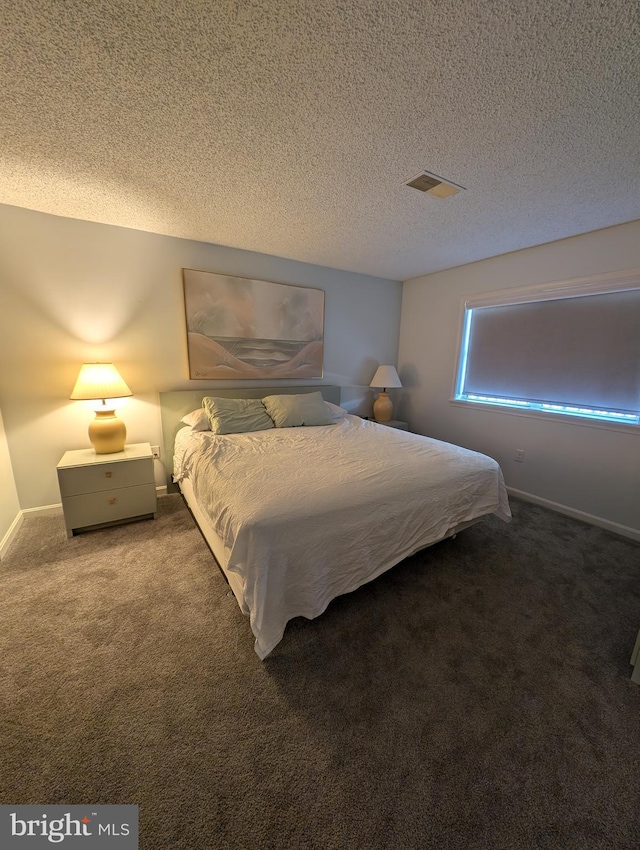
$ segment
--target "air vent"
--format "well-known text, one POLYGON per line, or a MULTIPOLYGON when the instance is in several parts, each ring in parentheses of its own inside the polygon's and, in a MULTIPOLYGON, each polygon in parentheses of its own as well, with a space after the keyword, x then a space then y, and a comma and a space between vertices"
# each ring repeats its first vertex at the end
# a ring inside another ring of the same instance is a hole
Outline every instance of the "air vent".
POLYGON ((464 187, 458 185, 425 171, 403 184, 429 195, 439 198, 446 198, 465 190, 464 187))

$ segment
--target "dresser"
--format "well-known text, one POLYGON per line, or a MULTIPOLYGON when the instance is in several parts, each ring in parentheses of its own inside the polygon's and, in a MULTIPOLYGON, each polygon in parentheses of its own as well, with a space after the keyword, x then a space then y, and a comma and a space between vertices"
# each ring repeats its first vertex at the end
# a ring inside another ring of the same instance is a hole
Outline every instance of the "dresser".
POLYGON ((150 443, 128 444, 123 451, 111 454, 96 454, 93 448, 65 452, 57 466, 57 472, 67 533, 70 538, 78 531, 84 531, 144 518, 155 518, 157 507, 153 459, 150 443))

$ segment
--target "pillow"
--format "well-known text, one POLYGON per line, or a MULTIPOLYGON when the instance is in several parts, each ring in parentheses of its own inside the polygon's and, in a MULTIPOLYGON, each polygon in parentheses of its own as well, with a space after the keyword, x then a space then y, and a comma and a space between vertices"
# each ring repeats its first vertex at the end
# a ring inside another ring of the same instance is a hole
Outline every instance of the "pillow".
POLYGON ((342 418, 346 415, 348 415, 348 411, 344 408, 327 401, 325 401, 325 405, 328 409, 331 416, 333 420, 338 420, 342 418))
POLYGON ((214 397, 204 397, 202 403, 210 422, 211 432, 222 435, 258 431, 272 429, 274 425, 261 400, 257 399, 237 399, 214 397))
POLYGON ((289 427, 331 425, 334 421, 324 402, 321 392, 314 392, 301 394, 267 396, 263 400, 265 408, 277 428, 289 427))
POLYGON ((206 431, 210 430, 210 422, 206 412, 203 408, 199 408, 186 415, 180 421, 191 427, 192 431, 206 431))

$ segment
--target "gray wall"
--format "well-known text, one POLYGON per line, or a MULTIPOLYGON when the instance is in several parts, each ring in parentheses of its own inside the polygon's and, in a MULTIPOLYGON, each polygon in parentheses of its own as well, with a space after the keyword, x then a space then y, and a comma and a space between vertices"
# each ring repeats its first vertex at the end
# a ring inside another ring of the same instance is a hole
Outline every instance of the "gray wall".
MULTIPOLYGON (((230 382, 189 381, 181 272, 184 267, 320 288, 326 292, 324 382, 342 385, 347 406, 357 412, 369 413, 373 397, 368 385, 378 364, 397 361, 402 283, 219 246, 49 215, 9 206, 0 206, 0 400, 21 509, 60 503, 55 467, 65 450, 89 446, 86 428, 93 415, 83 402, 68 401, 82 361, 113 361, 134 393, 119 413, 128 428, 128 442, 162 443, 157 391, 234 385, 230 382)), ((164 470, 156 469, 158 483, 164 482, 164 470)))
POLYGON ((625 432, 579 424, 560 419, 549 420, 509 414, 500 410, 475 408, 451 404, 464 300, 474 294, 582 277, 640 267, 640 222, 634 222, 508 254, 408 281, 404 285, 399 361, 401 378, 407 389, 403 391, 399 412, 418 432, 484 452, 499 460, 508 485, 532 496, 640 533, 640 428, 625 432), (525 463, 515 463, 515 449, 525 449, 525 463))

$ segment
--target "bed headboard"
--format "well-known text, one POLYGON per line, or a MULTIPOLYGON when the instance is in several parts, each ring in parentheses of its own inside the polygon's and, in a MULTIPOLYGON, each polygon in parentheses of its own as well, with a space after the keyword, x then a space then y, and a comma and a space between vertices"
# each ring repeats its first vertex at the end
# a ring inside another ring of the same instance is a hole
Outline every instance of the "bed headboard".
POLYGON ((210 388, 201 390, 184 390, 159 393, 163 438, 163 453, 161 458, 166 470, 168 493, 178 490, 171 480, 175 436, 180 427, 184 427, 181 422, 181 418, 188 413, 202 406, 202 399, 207 396, 214 396, 226 398, 263 398, 268 395, 309 393, 320 391, 324 399, 335 404, 340 404, 340 396, 341 390, 340 386, 318 385, 317 386, 261 387, 210 388))

